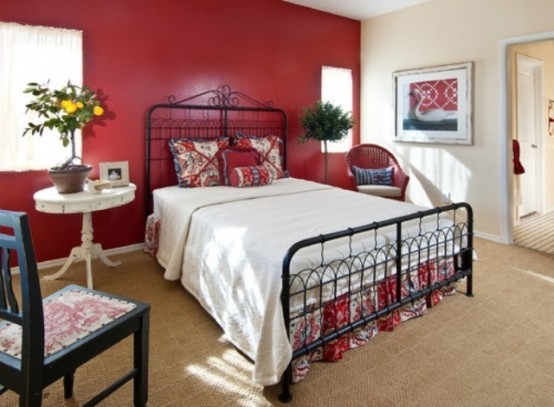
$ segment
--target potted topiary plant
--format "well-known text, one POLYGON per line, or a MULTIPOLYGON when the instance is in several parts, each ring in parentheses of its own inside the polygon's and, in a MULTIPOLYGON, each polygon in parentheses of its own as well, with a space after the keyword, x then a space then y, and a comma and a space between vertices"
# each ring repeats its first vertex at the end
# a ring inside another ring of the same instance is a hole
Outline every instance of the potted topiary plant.
POLYGON ((335 106, 329 102, 325 102, 317 101, 314 107, 304 109, 301 119, 301 123, 305 133, 301 135, 300 141, 304 142, 310 139, 321 141, 324 143, 324 163, 325 167, 324 171, 325 183, 328 183, 328 150, 327 141, 338 141, 344 138, 353 126, 354 122, 350 114, 342 110, 340 106, 335 106))
POLYGON ((48 87, 48 82, 45 86, 37 83, 29 83, 24 91, 33 95, 34 99, 26 105, 27 111, 33 111, 38 113, 38 122, 30 122, 22 135, 29 133, 42 135, 45 129, 56 130, 60 135, 61 141, 64 147, 71 146, 71 157, 58 166, 51 168, 49 172, 56 189, 61 193, 70 193, 83 191, 85 180, 92 168, 90 165, 84 165, 81 158, 76 156, 75 149, 75 130, 84 128, 96 116, 101 116, 104 111, 94 91, 86 86, 78 86, 68 81, 67 85, 59 89, 52 89, 48 87), (75 163, 78 159, 80 164, 75 163))

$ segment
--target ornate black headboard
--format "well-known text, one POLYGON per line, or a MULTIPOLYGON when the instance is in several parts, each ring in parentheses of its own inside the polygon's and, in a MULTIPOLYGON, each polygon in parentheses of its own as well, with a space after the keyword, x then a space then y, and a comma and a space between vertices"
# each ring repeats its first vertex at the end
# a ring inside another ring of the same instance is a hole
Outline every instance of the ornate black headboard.
POLYGON ((152 209, 152 190, 177 183, 173 161, 168 145, 169 140, 173 138, 202 139, 212 139, 224 136, 231 138, 238 133, 261 136, 274 135, 282 138, 282 166, 286 169, 287 118, 284 111, 273 107, 272 102, 261 102, 241 92, 231 90, 230 85, 223 85, 215 90, 211 90, 177 101, 174 96, 169 96, 166 103, 153 105, 148 109, 146 124, 146 152, 145 209, 148 216, 152 209))

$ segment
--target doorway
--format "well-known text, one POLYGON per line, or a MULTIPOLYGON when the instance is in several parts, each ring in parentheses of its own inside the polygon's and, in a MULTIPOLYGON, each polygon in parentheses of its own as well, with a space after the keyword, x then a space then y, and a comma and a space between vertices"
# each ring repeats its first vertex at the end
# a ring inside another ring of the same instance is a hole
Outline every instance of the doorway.
POLYGON ((543 177, 542 154, 543 150, 542 133, 543 111, 542 107, 543 93, 543 61, 518 52, 515 54, 515 114, 516 120, 514 138, 518 140, 520 149, 520 155, 519 159, 526 172, 515 176, 514 185, 517 198, 514 203, 514 224, 516 225, 526 218, 541 213, 543 207, 541 181, 543 177))
POLYGON ((549 236, 546 232, 552 229, 554 202, 554 188, 549 185, 554 182, 554 176, 549 175, 554 167, 549 163, 554 160, 548 159, 554 147, 554 138, 548 135, 548 98, 553 96, 548 90, 554 82, 554 61, 551 57, 554 51, 554 33, 546 33, 507 41, 504 45, 505 88, 501 88, 501 92, 504 96, 505 138, 501 141, 506 143, 505 172, 506 200, 502 202, 505 207, 505 235, 507 243, 514 243, 521 246, 554 253, 554 233, 549 236), (512 139, 518 139, 520 150, 520 160, 526 171, 520 175, 514 175, 512 159, 512 139), (546 246, 552 248, 545 251, 546 246))
POLYGON ((543 78, 542 89, 552 83, 553 62, 551 58, 536 57, 532 52, 528 52, 529 47, 540 46, 547 47, 551 56, 554 51, 554 32, 548 32, 503 40, 500 43, 502 52, 500 97, 501 103, 501 171, 502 177, 500 202, 502 222, 501 240, 507 243, 514 243, 514 229, 523 214, 542 213, 551 212, 554 207, 553 201, 554 187, 549 185, 554 182, 550 174, 554 168, 547 157, 553 149, 554 143, 554 137, 548 136, 546 122, 546 105, 548 93, 537 91, 535 77, 543 78), (532 197, 527 199, 522 209, 523 196, 517 187, 521 180, 514 176, 512 158, 512 140, 517 132, 518 114, 516 107, 517 101, 515 96, 517 92, 516 77, 516 52, 531 57, 535 60, 546 60, 543 69, 544 75, 536 74, 534 61, 526 67, 524 62, 520 61, 520 66, 527 70, 527 83, 521 86, 526 87, 527 99, 532 101, 533 109, 538 111, 542 114, 532 125, 526 124, 519 129, 520 135, 524 131, 523 127, 536 126, 539 136, 535 144, 531 139, 524 152, 537 158, 525 161, 533 163, 525 167, 526 172, 531 172, 530 178, 536 182, 525 183, 525 188, 530 184, 530 191, 525 190, 526 197, 532 197))

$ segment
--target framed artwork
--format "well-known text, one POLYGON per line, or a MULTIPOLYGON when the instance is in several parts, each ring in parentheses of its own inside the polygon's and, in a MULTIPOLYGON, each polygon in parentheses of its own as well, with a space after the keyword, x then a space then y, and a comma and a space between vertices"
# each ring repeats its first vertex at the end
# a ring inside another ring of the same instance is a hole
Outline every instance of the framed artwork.
POLYGON ((473 62, 456 64, 393 72, 395 117, 395 141, 403 142, 456 144, 469 145, 473 144, 472 135, 472 111, 473 97, 472 92, 473 62))
POLYGON ((109 181, 112 187, 129 186, 129 178, 128 161, 120 161, 118 162, 100 162, 100 177, 102 180, 109 181))

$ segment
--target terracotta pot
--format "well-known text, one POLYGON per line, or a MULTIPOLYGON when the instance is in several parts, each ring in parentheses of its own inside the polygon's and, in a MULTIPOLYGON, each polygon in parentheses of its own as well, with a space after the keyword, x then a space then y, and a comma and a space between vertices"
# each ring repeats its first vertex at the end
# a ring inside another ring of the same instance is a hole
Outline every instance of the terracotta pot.
POLYGON ((52 181, 57 191, 61 194, 66 194, 80 192, 84 190, 85 181, 92 168, 90 165, 72 165, 62 169, 56 167, 49 170, 52 181))

